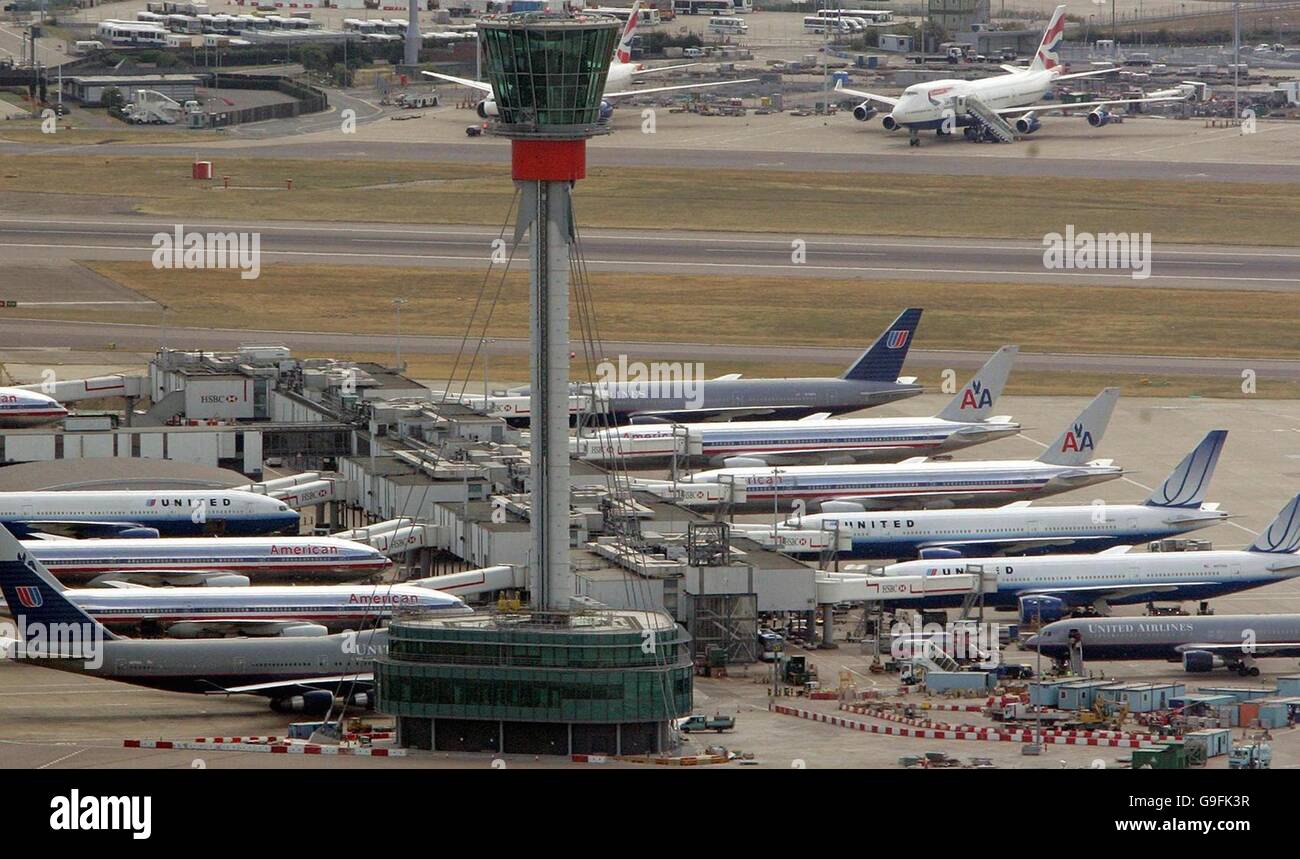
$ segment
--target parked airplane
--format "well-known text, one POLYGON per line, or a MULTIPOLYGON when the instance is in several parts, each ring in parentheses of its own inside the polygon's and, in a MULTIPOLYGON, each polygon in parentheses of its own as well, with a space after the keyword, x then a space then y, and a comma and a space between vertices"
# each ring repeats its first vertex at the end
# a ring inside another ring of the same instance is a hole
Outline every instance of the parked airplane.
MULTIPOLYGON (((1260 536, 1245 550, 1133 553, 1130 546, 1117 546, 1098 554, 1075 554, 1007 559, 995 557, 970 558, 957 561, 914 560, 891 565, 884 569, 885 576, 943 576, 969 573, 972 566, 996 575, 997 589, 984 594, 985 605, 1001 608, 1019 608, 1023 619, 1057 620, 1070 607, 1090 606, 1103 615, 1113 605, 1163 601, 1206 600, 1300 576, 1300 495, 1289 501, 1260 536)), ((963 603, 964 594, 926 596, 919 601, 924 608, 958 607, 963 603)))
POLYGON ((1094 551, 1171 537, 1224 522, 1229 516, 1214 503, 1202 503, 1227 434, 1223 429, 1210 432, 1141 504, 1105 504, 1033 507, 1029 501, 1014 502, 999 508, 938 511, 841 512, 813 514, 786 521, 784 528, 838 531, 841 539, 851 539, 851 548, 841 554, 857 558, 950 558, 968 555, 1023 555, 1070 551, 1094 551))
POLYGON ((213 490, 48 491, 0 493, 0 522, 20 536, 37 533, 85 537, 155 537, 161 534, 174 536, 212 534, 255 535, 298 530, 299 514, 283 502, 265 495, 239 490, 213 490))
POLYGON ((416 581, 399 584, 377 584, 177 588, 144 587, 68 589, 59 584, 61 596, 111 630, 181 638, 267 637, 311 637, 351 629, 371 628, 385 624, 395 612, 436 611, 470 611, 462 599, 416 581))
POLYGON ((1119 477, 1123 471, 1109 460, 1087 461, 1100 442, 1120 392, 1117 387, 1103 390, 1037 460, 965 461, 930 461, 922 456, 895 464, 792 466, 784 468, 738 467, 698 472, 681 479, 685 484, 737 484, 745 490, 745 505, 771 509, 781 498, 820 504, 823 512, 863 511, 871 509, 892 509, 897 506, 940 507, 983 505, 991 502, 1031 499, 1068 491, 1119 477))
POLYGON ((1060 663, 1068 661, 1072 644, 1080 648, 1085 661, 1127 660, 1164 660, 1181 663, 1187 672, 1207 672, 1224 667, 1243 676, 1258 676, 1257 658, 1300 656, 1300 614, 1266 614, 1262 615, 1208 615, 1177 617, 1072 618, 1051 623, 1021 641, 1021 647, 1037 650, 1060 663))
MULTIPOLYGON (((647 88, 631 88, 634 80, 643 75, 680 69, 700 65, 696 62, 669 66, 649 67, 631 61, 631 48, 638 21, 639 1, 633 7, 608 70, 600 110, 601 119, 607 119, 612 113, 612 102, 618 99, 672 91, 693 90, 753 82, 755 78, 705 82, 647 88)), ((424 75, 476 90, 487 95, 476 107, 477 114, 483 119, 499 116, 496 98, 489 83, 449 75, 431 71, 422 71, 424 75)))
POLYGON ((1019 347, 1006 346, 999 349, 936 417, 829 419, 826 411, 798 420, 719 423, 645 424, 605 429, 574 439, 575 450, 585 459, 603 462, 656 460, 671 457, 674 452, 705 459, 713 465, 754 466, 808 462, 896 461, 910 455, 953 451, 1018 433, 1020 425, 1006 416, 992 416, 993 407, 1004 386, 1019 347))
POLYGON ((866 122, 878 113, 871 101, 887 105, 892 109, 881 121, 887 132, 906 127, 910 145, 919 145, 919 131, 932 128, 939 137, 949 136, 956 128, 963 128, 966 139, 1008 142, 1038 130, 1042 114, 1072 110, 1088 110, 1087 121, 1098 128, 1112 121, 1111 109, 1119 105, 1184 101, 1188 95, 1111 99, 1070 103, 1041 101, 1057 82, 1118 72, 1118 67, 1064 75, 1058 53, 1065 27, 1065 5, 1057 6, 1029 67, 1004 66, 1005 74, 977 80, 941 79, 907 86, 899 99, 845 88, 838 82, 836 91, 867 100, 854 109, 855 118, 866 122))
POLYGON ((370 706, 373 701, 373 660, 388 653, 387 629, 376 629, 322 636, 186 640, 121 638, 66 598, 58 582, 5 527, 0 526, 0 592, 12 608, 18 635, 0 641, 0 648, 12 659, 46 667, 161 690, 205 694, 250 694, 266 697, 277 711, 325 713, 339 694, 356 706, 370 706))
POLYGON ((357 580, 385 569, 391 560, 371 545, 332 537, 290 536, 274 537, 139 538, 37 541, 28 542, 26 549, 65 583, 131 583, 145 585, 248 585, 251 577, 260 581, 323 580, 357 580))
MULTIPOLYGON (((913 378, 898 378, 923 310, 909 307, 880 336, 839 378, 741 378, 738 373, 687 385, 681 379, 654 381, 624 380, 584 387, 594 400, 593 411, 602 413, 617 422, 740 420, 767 417, 796 418, 822 413, 830 415, 850 412, 917 395, 924 390, 913 378)), ((514 392, 528 392, 527 386, 514 392)))
POLYGON ((54 399, 43 394, 18 388, 1 387, 0 392, 0 428, 15 428, 35 426, 55 422, 62 419, 68 415, 68 411, 54 399))

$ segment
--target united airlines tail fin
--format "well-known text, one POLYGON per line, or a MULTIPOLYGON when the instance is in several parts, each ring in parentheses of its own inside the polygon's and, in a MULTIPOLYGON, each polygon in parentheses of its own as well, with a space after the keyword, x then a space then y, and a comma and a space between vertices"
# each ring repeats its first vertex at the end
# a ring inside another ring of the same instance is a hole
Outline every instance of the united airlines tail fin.
POLYGON ((1215 430, 1208 433, 1195 449, 1186 455, 1165 480, 1143 503, 1148 506, 1163 507, 1181 507, 1192 508, 1199 507, 1202 503, 1227 435, 1227 430, 1215 430))
POLYGON ((895 382, 898 378, 912 341, 913 335, 922 313, 921 308, 907 308, 840 378, 849 380, 866 381, 895 382))
POLYGON ((1057 69, 1061 67, 1058 51, 1062 42, 1065 25, 1066 5, 1061 5, 1056 7, 1041 40, 1035 56, 1029 66, 1029 71, 1039 71, 1057 69))
POLYGON ((1265 553, 1284 554, 1293 553, 1300 549, 1300 495, 1296 495, 1286 504, 1272 522, 1262 531, 1254 542, 1248 547, 1248 551, 1265 553))
POLYGON ((960 421, 985 420, 990 416, 1008 378, 1018 352, 1018 346, 1004 346, 997 351, 936 417, 943 420, 960 421))
POLYGON ((25 551, 22 544, 4 526, 0 525, 0 586, 10 614, 25 632, 28 644, 39 636, 47 648, 54 639, 50 637, 57 630, 62 636, 73 630, 80 634, 83 644, 96 636, 106 639, 117 638, 65 597, 65 589, 49 572, 40 561, 25 551))
POLYGON ((623 29, 620 40, 617 45, 615 55, 617 62, 624 63, 631 63, 631 47, 639 20, 640 0, 636 1, 631 8, 628 20, 623 29))
POLYGON ((1038 461, 1058 465, 1083 465, 1091 459, 1106 430, 1120 392, 1118 388, 1111 387, 1103 390, 1047 449, 1043 454, 1038 457, 1038 461))

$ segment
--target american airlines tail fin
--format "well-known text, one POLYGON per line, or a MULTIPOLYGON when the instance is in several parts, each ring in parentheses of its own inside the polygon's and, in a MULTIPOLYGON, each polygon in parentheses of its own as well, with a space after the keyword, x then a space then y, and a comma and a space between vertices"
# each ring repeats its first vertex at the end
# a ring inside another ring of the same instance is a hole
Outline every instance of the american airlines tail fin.
POLYGON ((1254 542, 1248 547, 1248 551, 1265 553, 1284 554, 1293 553, 1300 549, 1300 495, 1296 495, 1286 504, 1272 522, 1262 531, 1254 542))
MULTIPOLYGON (((117 638, 64 596, 65 589, 49 572, 42 563, 25 551, 22 544, 4 526, 0 526, 0 586, 10 614, 25 632, 27 639, 23 644, 32 644, 38 637, 45 652, 58 645, 72 630, 82 646, 89 645, 98 636, 107 639, 117 638), (51 637, 57 631, 60 640, 51 637)), ((59 648, 56 653, 67 653, 59 648)))
POLYGON ((1058 50, 1062 42, 1065 25, 1066 5, 1061 5, 1056 7, 1045 31, 1035 55, 1029 66, 1029 71, 1039 71, 1057 69, 1061 67, 1058 50))
POLYGON ((984 420, 989 417, 1004 387, 1018 352, 1018 346, 1004 346, 997 351, 956 395, 936 417, 943 420, 958 421, 984 420))
POLYGON ((1198 508, 1202 503, 1227 435, 1227 430, 1215 430, 1208 433, 1195 449, 1185 456, 1164 481, 1143 503, 1148 506, 1198 508))
POLYGON ((1038 461, 1058 465, 1082 465, 1088 462, 1102 438, 1109 422, 1120 392, 1118 388, 1111 387, 1103 390, 1047 449, 1043 454, 1038 457, 1038 461))
POLYGON ((640 0, 636 1, 631 8, 628 20, 624 27, 615 52, 616 62, 625 63, 631 63, 631 48, 637 25, 639 21, 640 0))
POLYGON ((913 335, 922 314, 921 308, 907 308, 840 378, 849 380, 866 381, 895 382, 898 378, 912 341, 913 335))

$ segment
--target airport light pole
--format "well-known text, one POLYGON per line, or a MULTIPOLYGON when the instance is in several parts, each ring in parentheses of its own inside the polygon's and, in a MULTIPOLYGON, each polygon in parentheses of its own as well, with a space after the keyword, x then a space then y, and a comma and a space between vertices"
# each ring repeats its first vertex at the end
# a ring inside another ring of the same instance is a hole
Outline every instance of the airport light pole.
POLYGON ((401 349, 402 345, 401 332, 401 309, 403 305, 407 303, 407 300, 399 297, 391 300, 395 310, 396 320, 396 335, 395 339, 396 349, 396 368, 399 373, 403 370, 401 349))
POLYGON ((483 385, 484 409, 487 410, 488 406, 488 398, 490 393, 489 386, 489 360, 490 356, 488 350, 491 344, 495 343, 496 339, 480 338, 480 347, 483 353, 483 385))
POLYGON ((1233 5, 1234 21, 1234 47, 1233 84, 1234 118, 1239 121, 1241 117, 1239 102, 1240 47, 1240 0, 1235 0, 1233 5))

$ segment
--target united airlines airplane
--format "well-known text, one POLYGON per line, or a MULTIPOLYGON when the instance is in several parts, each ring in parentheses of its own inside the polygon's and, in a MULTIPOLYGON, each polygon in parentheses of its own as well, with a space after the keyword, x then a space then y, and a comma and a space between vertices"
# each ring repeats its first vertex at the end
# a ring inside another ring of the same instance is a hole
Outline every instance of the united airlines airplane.
POLYGON ((726 468, 699 472, 682 479, 688 484, 736 484, 745 490, 745 506, 760 506, 769 510, 782 499, 800 499, 821 505, 825 512, 895 508, 899 506, 934 507, 968 506, 1037 498, 1084 487, 1119 477, 1123 471, 1109 460, 1088 460, 1101 440, 1120 392, 1116 387, 1103 390, 1036 460, 933 462, 920 457, 897 464, 794 466, 783 468, 726 468))
POLYGON ((20 537, 33 533, 86 537, 133 537, 202 535, 206 534, 261 535, 297 531, 299 515, 284 502, 268 496, 240 490, 215 490, 48 491, 0 493, 0 522, 20 537))
POLYGON ((7 388, 0 388, 0 427, 7 428, 31 427, 58 421, 68 415, 68 410, 52 398, 43 394, 23 389, 7 388))
POLYGON ((754 466, 808 462, 894 461, 921 453, 949 452, 1016 434, 1021 426, 1006 416, 993 416, 994 406, 1004 387, 1019 349, 1015 345, 1000 348, 936 417, 832 419, 826 411, 798 420, 643 424, 607 429, 574 439, 574 450, 585 459, 603 462, 663 460, 676 452, 705 459, 713 465, 754 466))
POLYGON ((841 554, 857 558, 950 558, 968 555, 1022 555, 1069 551, 1092 551, 1172 537, 1221 523, 1229 517, 1214 503, 1204 503, 1204 497, 1228 432, 1219 429, 1209 433, 1141 504, 1112 504, 1098 502, 1086 505, 1035 507, 1025 500, 996 508, 941 511, 842 512, 813 514, 785 521, 784 528, 838 532, 841 541, 850 540, 852 546, 841 554))
MULTIPOLYGON (((936 576, 968 574, 971 566, 981 567, 985 575, 996 574, 997 589, 984 595, 985 605, 1001 608, 1018 608, 1023 619, 1057 620, 1069 607, 1090 606, 1104 615, 1111 605, 1163 601, 1204 600, 1280 582, 1300 575, 1300 495, 1292 498, 1246 550, 1134 553, 1129 546, 1119 546, 1094 555, 1073 554, 1012 559, 984 557, 954 561, 914 560, 885 567, 885 576, 936 576)), ((964 595, 939 595, 918 600, 924 608, 958 607, 963 603, 964 595)))
POLYGON ((143 538, 30 541, 26 547, 31 556, 41 561, 61 581, 71 583, 102 583, 121 582, 148 585, 247 585, 252 577, 260 581, 333 580, 358 580, 387 568, 391 561, 383 553, 364 543, 331 537, 143 538))

